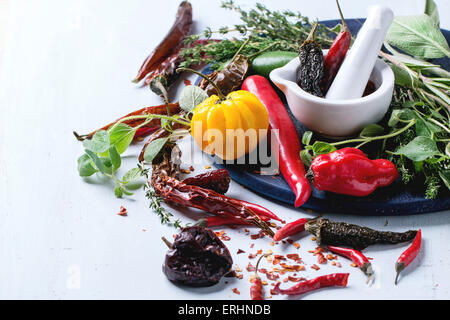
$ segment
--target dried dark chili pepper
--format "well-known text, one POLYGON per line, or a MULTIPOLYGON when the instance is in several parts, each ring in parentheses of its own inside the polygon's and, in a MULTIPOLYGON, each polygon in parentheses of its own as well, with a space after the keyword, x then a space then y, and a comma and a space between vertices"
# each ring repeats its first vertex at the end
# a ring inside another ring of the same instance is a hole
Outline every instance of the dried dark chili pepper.
POLYGON ((419 229, 412 244, 401 254, 397 261, 395 265, 396 275, 395 279, 395 283, 396 285, 398 281, 398 277, 401 271, 403 270, 415 259, 419 252, 421 248, 421 229, 419 229))
MULTIPOLYGON (((198 220, 195 225, 197 225, 205 227, 215 227, 219 226, 236 225, 243 225, 252 226, 252 224, 244 220, 240 220, 232 218, 228 218, 216 216, 211 216, 209 217, 203 218, 198 220)), ((261 220, 266 221, 270 220, 266 217, 261 217, 260 215, 261 220)))
MULTIPOLYGON (((223 70, 214 72, 208 76, 220 89, 225 96, 239 88, 248 73, 250 65, 249 59, 242 55, 238 54, 229 64, 227 64, 223 70)), ((206 80, 202 79, 198 84, 200 88, 204 89, 209 96, 216 94, 216 89, 210 84, 206 80)))
MULTIPOLYGON (((73 133, 80 142, 86 139, 91 139, 96 132, 100 130, 106 130, 122 119, 133 116, 140 115, 154 114, 161 115, 167 115, 167 108, 165 104, 163 105, 155 106, 143 108, 135 111, 124 116, 120 118, 114 122, 107 125, 86 135, 80 135, 75 132, 73 133)), ((134 138, 142 137, 158 129, 160 125, 160 119, 155 118, 139 129, 136 133, 134 138)), ((136 127, 144 123, 146 119, 132 119, 122 122, 132 127, 136 127)), ((180 108, 178 103, 172 103, 167 106, 169 106, 169 110, 172 114, 179 113, 181 109, 180 108)))
POLYGON ((332 83, 343 61, 350 46, 351 40, 351 34, 343 17, 338 1, 336 0, 337 5, 338 9, 342 22, 342 29, 336 37, 323 60, 324 62, 324 72, 322 80, 320 84, 321 91, 325 95, 332 83))
POLYGON ((366 256, 361 252, 357 250, 349 248, 345 248, 333 246, 327 246, 328 250, 341 256, 345 257, 349 259, 359 267, 367 276, 367 282, 373 280, 374 271, 373 270, 370 262, 366 256))
POLYGON ((323 76, 323 54, 321 46, 316 42, 314 40, 314 33, 318 25, 317 21, 312 27, 312 29, 307 39, 300 45, 299 52, 299 57, 300 63, 297 70, 296 81, 299 86, 305 91, 319 97, 323 97, 323 94, 320 88, 320 83, 323 76))
POLYGON ((219 169, 217 170, 213 170, 191 177, 184 179, 183 182, 189 185, 199 186, 203 188, 212 190, 217 192, 221 194, 225 194, 228 190, 230 182, 230 177, 228 171, 225 169, 219 169))
POLYGON ((287 289, 280 289, 281 282, 276 284, 272 291, 277 294, 294 295, 298 295, 302 294, 322 288, 327 287, 346 287, 348 281, 349 273, 335 273, 332 274, 321 276, 313 279, 300 282, 293 286, 287 289))
POLYGON ((171 247, 166 255, 163 267, 163 271, 170 281, 186 286, 199 287, 211 286, 219 282, 222 277, 231 271, 233 261, 228 249, 212 230, 198 226, 185 227, 175 238, 173 244, 166 242, 171 247))
POLYGON ((279 241, 288 237, 304 231, 305 229, 305 224, 310 220, 306 218, 302 218, 292 222, 285 225, 281 228, 277 230, 273 238, 274 241, 279 241))
POLYGON ((402 233, 386 231, 378 231, 369 228, 343 222, 336 222, 321 218, 308 221, 305 226, 305 229, 316 237, 317 245, 342 245, 351 247, 360 250, 365 248, 370 245, 377 244, 393 244, 411 241, 416 235, 418 231, 410 230, 402 233))
POLYGON ((180 5, 178 9, 175 21, 173 25, 166 36, 156 48, 147 58, 142 65, 136 77, 133 81, 137 83, 146 77, 151 72, 160 66, 162 61, 175 50, 179 49, 178 47, 189 33, 193 22, 192 17, 192 5, 187 1, 183 1, 180 5))
POLYGON ((264 297, 264 292, 262 281, 258 274, 258 270, 260 262, 263 258, 267 257, 272 254, 270 253, 268 254, 264 254, 260 256, 256 264, 255 269, 255 278, 254 278, 252 286, 250 288, 250 294, 251 300, 265 300, 264 297))

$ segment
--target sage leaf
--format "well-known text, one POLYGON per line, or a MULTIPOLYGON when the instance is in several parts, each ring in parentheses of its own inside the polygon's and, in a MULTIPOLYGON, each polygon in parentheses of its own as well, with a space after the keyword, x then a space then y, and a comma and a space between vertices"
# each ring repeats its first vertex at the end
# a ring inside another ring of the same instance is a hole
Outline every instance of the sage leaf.
POLYGON ((312 149, 315 156, 323 154, 325 154, 333 152, 337 150, 336 148, 328 143, 320 141, 317 141, 313 144, 312 149))
POLYGON ((101 173, 105 173, 105 168, 103 163, 97 155, 97 154, 89 150, 85 150, 86 153, 90 158, 93 162, 95 166, 101 173))
POLYGON ((439 28, 431 17, 425 14, 420 15, 406 16, 399 16, 395 17, 389 29, 385 40, 390 44, 414 56, 425 59, 429 59, 445 57, 445 56, 450 57, 450 50, 446 40, 439 28))
POLYGON ((425 9, 424 13, 429 16, 431 17, 431 18, 438 27, 440 24, 440 22, 438 10, 436 3, 432 0, 426 0, 425 5, 425 9))
POLYGON ((121 164, 121 158, 116 146, 114 145, 109 148, 109 157, 111 161, 113 171, 115 172, 116 171, 120 168, 121 164))
POLYGON ((169 137, 166 138, 163 138, 157 139, 149 143, 144 153, 144 160, 150 164, 159 153, 169 139, 169 137))
POLYGON ((140 168, 136 167, 129 170, 129 171, 125 173, 122 179, 123 183, 126 184, 127 184, 136 180, 140 178, 141 176, 142 171, 140 168))
POLYGON ((121 154, 126 150, 132 141, 134 137, 136 130, 127 124, 121 123, 118 125, 109 132, 110 142, 110 144, 116 146, 118 152, 121 154))
POLYGON ((82 177, 88 177, 99 171, 92 165, 92 161, 91 158, 86 154, 84 154, 78 158, 77 162, 79 175, 82 177))
POLYGON ((106 130, 99 130, 93 135, 92 139, 88 140, 84 140, 83 143, 84 148, 93 152, 98 153, 102 153, 106 151, 107 151, 110 146, 110 142, 109 135, 106 130))
POLYGON ((430 138, 422 136, 418 136, 411 141, 406 145, 398 149, 394 154, 401 155, 405 156, 411 160, 418 162, 423 161, 429 158, 441 154, 437 147, 435 141, 430 138))
POLYGON ((377 124, 369 124, 361 131, 360 136, 361 137, 365 138, 366 137, 375 137, 380 135, 384 133, 384 128, 381 126, 377 124))
POLYGON ((180 108, 186 111, 192 111, 195 107, 208 98, 208 96, 206 92, 202 89, 197 86, 191 85, 187 85, 189 86, 184 87, 181 93, 180 92, 179 102, 180 108))

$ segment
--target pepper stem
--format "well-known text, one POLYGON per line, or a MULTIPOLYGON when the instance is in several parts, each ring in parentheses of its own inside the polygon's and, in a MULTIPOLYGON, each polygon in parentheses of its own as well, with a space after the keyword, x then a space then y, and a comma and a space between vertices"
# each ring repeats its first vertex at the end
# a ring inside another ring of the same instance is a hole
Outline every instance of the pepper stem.
POLYGON ((232 61, 238 56, 243 49, 248 43, 250 41, 250 37, 248 37, 243 43, 235 54, 231 60, 232 61))
POLYGON ((339 15, 340 15, 343 27, 343 28, 347 30, 348 28, 342 13, 338 0, 336 0, 337 8, 338 6, 339 15))
POLYGON ((258 270, 260 262, 262 259, 262 258, 270 256, 273 253, 267 253, 262 255, 258 258, 255 268, 255 277, 258 278, 259 278, 258 274, 258 270))
POLYGON ((169 249, 172 249, 172 243, 165 238, 163 235, 161 238, 164 243, 166 244, 169 249))
POLYGON ((318 25, 318 24, 317 20, 313 25, 311 30, 310 33, 305 41, 305 42, 309 41, 313 41, 314 39, 314 34, 318 25))
POLYGON ((199 76, 204 79, 215 88, 216 92, 220 99, 224 99, 226 98, 225 96, 217 85, 210 79, 205 75, 195 70, 189 68, 179 67, 181 68, 177 68, 176 72, 178 73, 184 71, 191 72, 199 76))

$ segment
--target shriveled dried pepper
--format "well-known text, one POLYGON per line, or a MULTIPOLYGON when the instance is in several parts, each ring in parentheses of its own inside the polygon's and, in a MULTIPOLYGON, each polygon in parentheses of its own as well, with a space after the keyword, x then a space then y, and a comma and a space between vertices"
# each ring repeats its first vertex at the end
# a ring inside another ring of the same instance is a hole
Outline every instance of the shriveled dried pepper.
POLYGON ((342 245, 351 247, 360 250, 365 248, 370 245, 377 244, 393 244, 411 241, 416 235, 418 231, 410 230, 402 233, 387 231, 382 231, 374 230, 369 228, 343 222, 336 222, 321 218, 309 220, 305 225, 305 229, 316 237, 317 245, 342 245))
POLYGON ((138 74, 133 81, 137 83, 146 77, 151 72, 157 69, 160 65, 170 54, 179 49, 179 46, 183 40, 189 33, 193 22, 192 17, 192 5, 187 1, 183 1, 179 6, 174 24, 173 25, 166 36, 156 48, 146 59, 139 70, 138 74))
POLYGON ((294 295, 298 295, 313 291, 321 288, 328 287, 346 287, 348 281, 349 273, 335 273, 317 277, 313 279, 300 282, 293 286, 287 289, 280 289, 281 282, 276 284, 272 291, 277 294, 294 295))
POLYGON ((189 185, 193 185, 202 187, 208 189, 213 190, 221 194, 225 194, 229 188, 230 180, 229 172, 225 169, 219 169, 217 170, 213 170, 191 177, 184 179, 183 182, 189 185))
POLYGON ((305 91, 319 97, 323 97, 323 94, 320 88, 320 83, 323 76, 323 54, 321 46, 316 42, 314 40, 314 34, 318 24, 317 21, 312 27, 312 29, 307 39, 300 45, 299 52, 299 57, 300 63, 297 70, 296 81, 299 86, 305 91))
POLYGON ((354 148, 344 148, 328 154, 319 155, 313 161, 310 167, 314 179, 312 184, 319 190, 361 197, 366 196, 374 192, 377 188, 389 185, 400 176, 394 164, 388 160, 382 159, 370 160, 361 150, 354 148))
MULTIPOLYGON (((252 226, 252 224, 251 223, 244 220, 241 220, 232 218, 228 218, 216 216, 209 216, 211 217, 206 217, 198 220, 195 225, 198 225, 206 227, 215 227, 219 226, 236 225, 241 225, 252 226)), ((262 216, 260 216, 261 220, 262 220, 266 222, 270 219, 269 218, 262 216)))

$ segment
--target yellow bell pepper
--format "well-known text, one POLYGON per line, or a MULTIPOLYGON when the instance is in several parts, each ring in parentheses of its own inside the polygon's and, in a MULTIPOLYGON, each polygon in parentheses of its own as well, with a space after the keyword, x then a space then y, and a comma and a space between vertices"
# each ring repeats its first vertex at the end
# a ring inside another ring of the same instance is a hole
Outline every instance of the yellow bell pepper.
POLYGON ((191 134, 197 144, 203 151, 217 156, 224 160, 233 160, 253 151, 257 147, 258 143, 266 137, 269 123, 267 110, 255 95, 247 91, 240 90, 229 93, 224 99, 220 99, 217 95, 213 95, 198 105, 193 111, 193 116, 191 120, 191 134))

